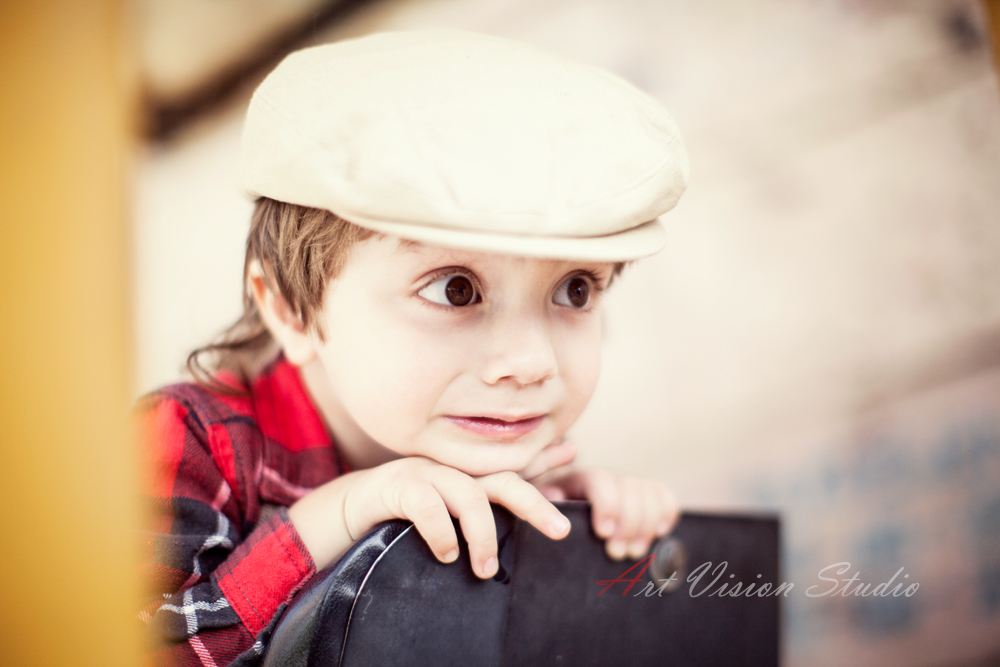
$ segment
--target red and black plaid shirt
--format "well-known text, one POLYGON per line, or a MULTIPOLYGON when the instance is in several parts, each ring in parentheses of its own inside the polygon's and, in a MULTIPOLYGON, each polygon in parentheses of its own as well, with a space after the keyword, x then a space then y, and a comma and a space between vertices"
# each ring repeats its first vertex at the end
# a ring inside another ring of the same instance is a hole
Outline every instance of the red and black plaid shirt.
POLYGON ((225 396, 193 383, 174 384, 142 399, 138 407, 142 441, 152 474, 145 491, 151 499, 151 528, 146 535, 142 573, 153 595, 139 614, 156 640, 151 663, 171 665, 259 665, 263 649, 284 606, 315 571, 315 565, 287 515, 286 508, 311 490, 345 472, 330 436, 306 392, 296 368, 280 357, 253 381, 249 397, 225 396))

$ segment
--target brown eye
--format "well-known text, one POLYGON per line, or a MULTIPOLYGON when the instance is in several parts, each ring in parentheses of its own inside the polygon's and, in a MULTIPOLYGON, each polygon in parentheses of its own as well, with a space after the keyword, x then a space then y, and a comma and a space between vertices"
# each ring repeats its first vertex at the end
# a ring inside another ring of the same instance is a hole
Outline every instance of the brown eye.
POLYGON ((475 295, 475 290, 470 280, 464 276, 458 275, 449 279, 445 288, 445 294, 448 301, 451 305, 458 306, 464 306, 469 304, 473 299, 475 295))
POLYGON ((578 309, 582 309, 588 305, 590 298, 591 286, 587 279, 581 276, 575 276, 565 281, 557 290, 553 298, 554 303, 578 309))
POLYGON ((481 299, 471 278, 465 275, 457 273, 445 276, 432 282, 418 292, 419 296, 438 305, 461 307, 478 303, 481 299))

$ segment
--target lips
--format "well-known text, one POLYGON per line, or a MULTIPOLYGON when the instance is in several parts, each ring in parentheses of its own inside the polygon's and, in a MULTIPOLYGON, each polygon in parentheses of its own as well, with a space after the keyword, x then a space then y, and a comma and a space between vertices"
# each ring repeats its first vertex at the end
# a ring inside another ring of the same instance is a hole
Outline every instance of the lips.
POLYGON ((515 440, 531 432, 540 426, 545 418, 545 414, 519 419, 507 419, 490 417, 444 416, 447 421, 468 432, 496 440, 515 440))

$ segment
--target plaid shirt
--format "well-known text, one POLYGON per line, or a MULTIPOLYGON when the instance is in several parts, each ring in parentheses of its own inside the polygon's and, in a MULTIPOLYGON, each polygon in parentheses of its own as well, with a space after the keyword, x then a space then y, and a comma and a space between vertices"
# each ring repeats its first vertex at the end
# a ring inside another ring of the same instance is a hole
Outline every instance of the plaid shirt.
POLYGON ((143 398, 138 405, 141 440, 151 473, 144 490, 151 501, 150 530, 145 533, 142 577, 151 588, 149 600, 139 615, 152 635, 151 664, 212 666, 261 664, 263 648, 288 601, 316 571, 314 563, 288 517, 286 508, 311 490, 345 472, 331 438, 303 386, 296 368, 280 357, 252 382, 249 397, 229 397, 193 383, 174 384, 143 398))

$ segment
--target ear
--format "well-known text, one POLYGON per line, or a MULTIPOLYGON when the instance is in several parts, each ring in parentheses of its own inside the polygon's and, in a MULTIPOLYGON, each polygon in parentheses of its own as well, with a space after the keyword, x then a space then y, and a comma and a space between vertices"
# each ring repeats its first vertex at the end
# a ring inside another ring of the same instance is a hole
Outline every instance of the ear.
POLYGON ((272 290, 265 276, 263 269, 257 260, 252 260, 248 269, 247 286, 266 327, 281 347, 287 360, 295 366, 301 366, 315 359, 317 355, 313 339, 300 319, 288 304, 284 297, 272 290))

